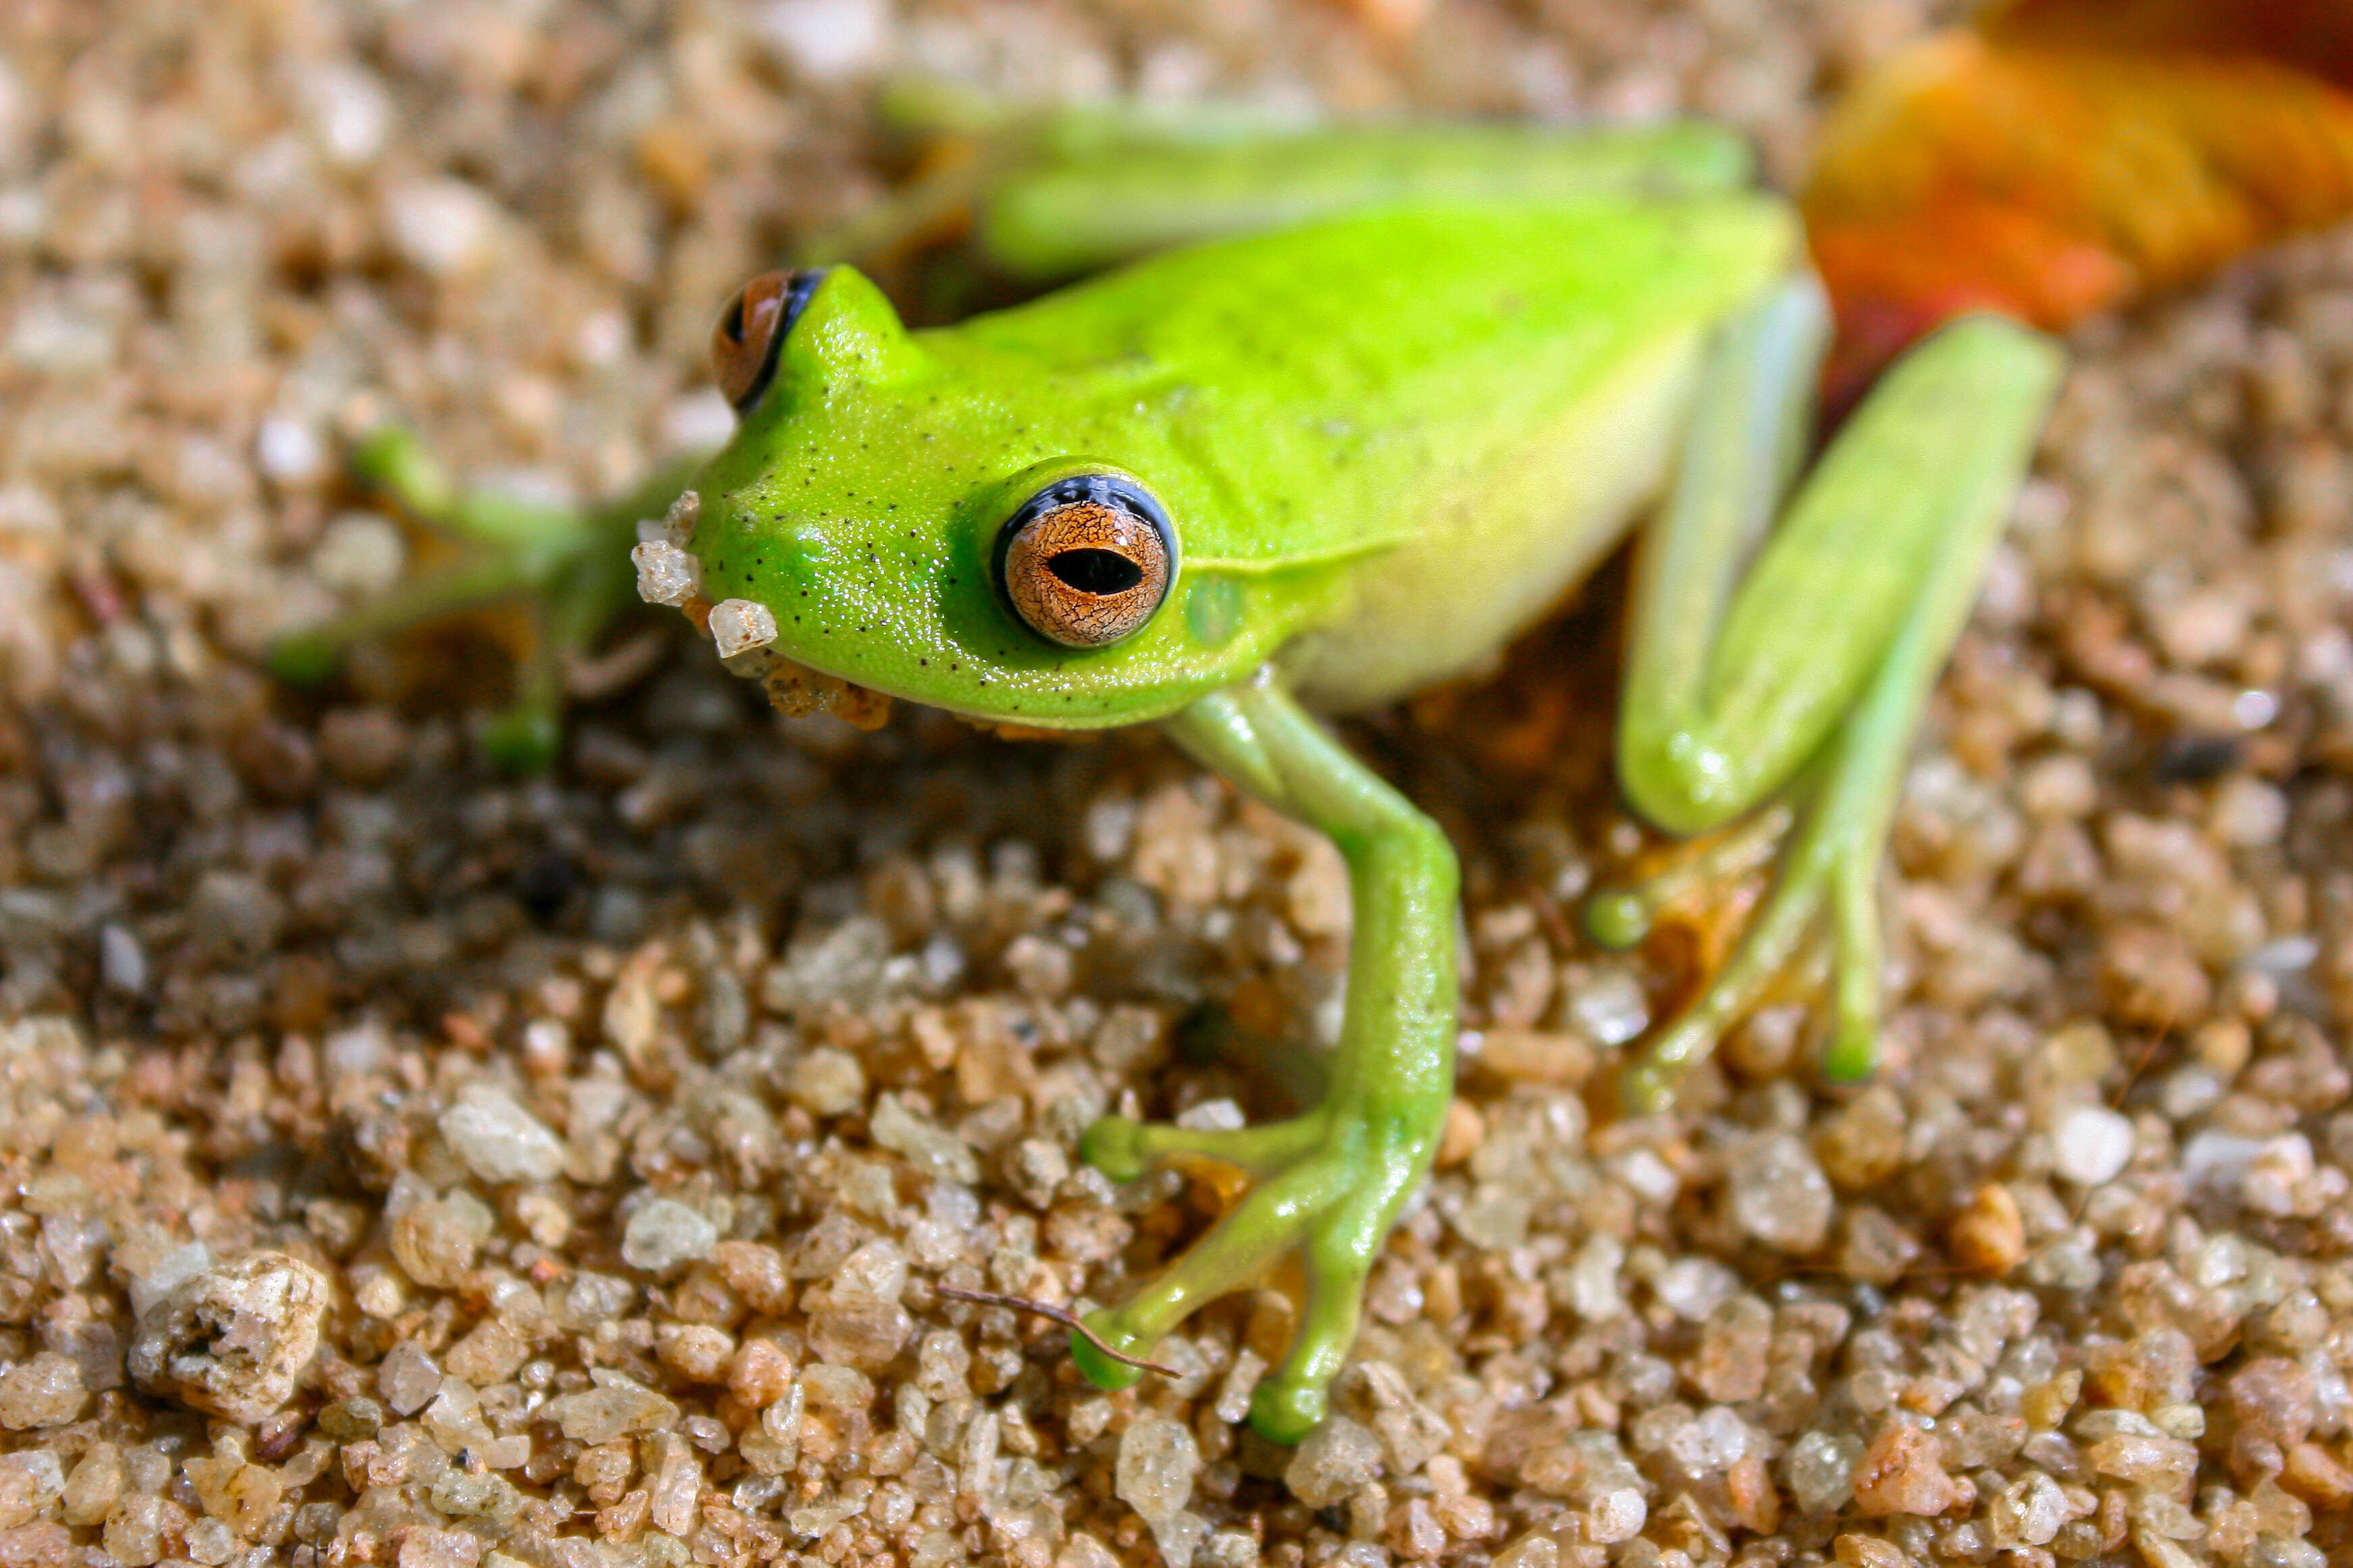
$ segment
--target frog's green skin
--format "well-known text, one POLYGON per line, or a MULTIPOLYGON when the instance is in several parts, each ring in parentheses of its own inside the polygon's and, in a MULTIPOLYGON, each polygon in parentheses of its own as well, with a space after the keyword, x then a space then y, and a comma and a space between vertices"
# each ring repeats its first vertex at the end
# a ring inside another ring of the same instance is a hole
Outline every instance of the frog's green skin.
POLYGON ((696 479, 704 596, 769 604, 781 627, 776 652, 858 683, 978 717, 1050 727, 1096 728, 1160 720, 1273 662, 1284 686, 1320 706, 1378 701, 1471 667, 1546 607, 1609 543, 1667 465, 1711 324, 1769 287, 1788 268, 1796 233, 1778 205, 1738 196, 1702 204, 1417 207, 1164 255, 1018 308, 910 335, 876 289, 849 268, 827 275, 786 344, 774 383, 729 447, 696 479), (1005 517, 1052 477, 1106 467, 1141 478, 1176 521, 1183 570, 1161 615, 1123 643, 1082 654, 1043 639, 1008 612, 992 580, 990 557, 1005 517))
MULTIPOLYGON (((1791 279, 1799 237, 1780 202, 1730 190, 1654 198, 1424 199, 1158 256, 1017 309, 912 335, 858 272, 829 271, 784 343, 775 381, 695 482, 704 594, 770 606, 779 654, 845 679, 985 720, 1082 729, 1153 721, 1240 787, 1330 833, 1350 865, 1356 907, 1345 1021, 1324 1103, 1293 1121, 1226 1133, 1104 1121, 1087 1134, 1084 1154, 1119 1178, 1180 1151, 1232 1161, 1259 1178, 1242 1205, 1139 1294, 1087 1320, 1105 1342, 1139 1355, 1193 1309, 1303 1250, 1311 1294, 1288 1358, 1256 1391, 1252 1420, 1271 1437, 1293 1441, 1315 1424, 1355 1330, 1361 1283, 1401 1206, 1428 1169, 1451 1087, 1454 859, 1435 826, 1332 741, 1302 710, 1377 703, 1471 668, 1556 599, 1676 476, 1641 584, 1620 765, 1634 804, 1673 831, 1707 830, 1767 800, 1818 757, 1810 814, 1787 849, 1779 889, 1722 982, 1638 1069, 1637 1091, 1651 1098, 1825 922, 1839 944, 1840 1068, 1868 1066, 1876 1015, 1875 865, 1918 706, 1967 610, 2057 374, 2056 353, 2025 331, 1986 318, 1951 327, 1897 370, 1844 432, 1734 592, 1734 579, 1802 445, 1804 395, 1822 335, 1818 295, 1791 279), (1031 632, 992 578, 992 550, 1004 520, 1048 482, 1085 470, 1138 479, 1176 520, 1183 563, 1160 612, 1124 642, 1079 651, 1031 632)), ((1644 906, 1631 894, 1599 911, 1612 936, 1638 937, 1644 906)), ((1136 1373, 1076 1341, 1088 1375, 1114 1385, 1136 1373)))
MULTIPOLYGON (((2057 352, 2024 329, 1978 317, 1940 332, 1887 375, 1792 496, 1825 316, 1788 207, 1741 189, 1727 140, 1686 131, 1643 144, 1529 132, 1430 160, 1390 180, 1375 157, 1302 206, 1285 203, 1304 158, 1168 161, 1157 185, 1132 190, 1138 153, 1002 177, 984 195, 981 230, 997 252, 1054 271, 1163 235, 1170 210, 1313 220, 1158 255, 1017 309, 913 334, 857 270, 829 269, 784 340, 773 381, 693 482, 701 511, 691 539, 706 600, 748 599, 774 612, 776 653, 849 681, 987 721, 1084 730, 1152 721, 1239 787, 1330 834, 1350 867, 1355 912, 1345 1024, 1324 1102, 1294 1121, 1231 1132, 1104 1120, 1085 1135, 1085 1157, 1123 1180, 1177 1152, 1229 1160, 1258 1179, 1241 1205, 1136 1295, 1086 1320, 1106 1343, 1136 1356, 1198 1306, 1303 1253, 1310 1294, 1287 1358, 1255 1391, 1250 1418, 1267 1436, 1294 1442, 1316 1423, 1354 1334, 1362 1280, 1431 1159, 1452 1085, 1456 865, 1439 829, 1321 729, 1307 710, 1377 703, 1472 668, 1546 608, 1646 512, 1618 763, 1631 803, 1672 832, 1708 831, 1788 794, 1796 810, 1774 889, 1742 946, 1700 1002, 1662 1031, 1629 1074, 1630 1097, 1651 1104, 1780 970, 1827 940, 1835 973, 1832 1072, 1858 1074, 1872 1063, 1879 998, 1874 875, 1920 706, 1967 614, 2060 371, 2057 352), (1004 520, 1048 482, 1081 472, 1124 474, 1149 489, 1172 519, 1181 559, 1158 613, 1122 642, 1074 650, 1030 631, 994 580, 993 551, 1004 520), (1173 205, 1162 186, 1198 166, 1217 178, 1173 205), (1542 177, 1510 180, 1514 147, 1542 177)), ((1634 941, 1656 900, 1639 889, 1594 906, 1596 934, 1634 941)), ((1096 1383, 1117 1387, 1138 1373, 1079 1339, 1072 1349, 1096 1383)))

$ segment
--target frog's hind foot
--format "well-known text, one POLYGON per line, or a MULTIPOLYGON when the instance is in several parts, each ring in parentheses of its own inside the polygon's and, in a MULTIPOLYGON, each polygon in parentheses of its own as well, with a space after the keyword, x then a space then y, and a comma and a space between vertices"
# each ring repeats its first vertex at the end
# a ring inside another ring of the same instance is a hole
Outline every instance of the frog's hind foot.
POLYGON ((1821 1063, 1827 1077, 1844 1083, 1868 1076, 1877 1064, 1881 996, 1881 935, 1877 879, 1885 837, 1884 809, 1852 810, 1854 793, 1875 773, 1843 739, 1825 760, 1801 810, 1779 804, 1759 810, 1739 825, 1637 885, 1598 892, 1584 910, 1587 931, 1604 945, 1627 948, 1644 941, 1667 911, 1697 900, 1734 897, 1736 886, 1770 866, 1768 889, 1730 951, 1694 996, 1642 1045, 1620 1079, 1620 1102, 1638 1115, 1666 1108, 1684 1076, 1711 1054, 1724 1037, 1811 958, 1828 956, 1832 1027, 1821 1063))
POLYGON ((1641 944, 1659 927, 1694 907, 1710 910, 1724 909, 1736 888, 1768 868, 1788 836, 1794 816, 1786 804, 1777 803, 1751 814, 1720 834, 1675 845, 1665 861, 1623 885, 1599 890, 1584 903, 1581 918, 1588 937, 1607 948, 1623 950, 1641 944))
MULTIPOLYGON (((1085 1315, 1086 1328, 1123 1354, 1143 1358, 1168 1330, 1209 1301, 1250 1284, 1294 1248, 1303 1254, 1308 1284, 1305 1302, 1285 1359, 1253 1393, 1249 1420, 1260 1435, 1281 1444, 1296 1444, 1323 1421, 1328 1409, 1328 1389, 1356 1336, 1362 1289, 1402 1203, 1428 1166, 1426 1142, 1409 1132, 1385 1148, 1366 1121, 1320 1111, 1289 1121, 1240 1131, 1195 1131, 1114 1117, 1097 1121, 1082 1141, 1082 1156, 1116 1179, 1132 1179, 1166 1159, 1223 1161, 1258 1178, 1244 1200, 1182 1256, 1125 1302, 1085 1315)), ((1142 1373, 1073 1333, 1072 1356, 1090 1381, 1107 1390, 1131 1386, 1142 1373)))

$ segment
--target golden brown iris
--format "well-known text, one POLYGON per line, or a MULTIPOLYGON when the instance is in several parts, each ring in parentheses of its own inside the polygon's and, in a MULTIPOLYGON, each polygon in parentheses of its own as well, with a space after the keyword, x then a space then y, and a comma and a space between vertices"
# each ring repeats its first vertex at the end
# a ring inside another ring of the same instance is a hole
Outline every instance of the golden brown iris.
POLYGON ((1043 511, 1018 528, 1006 547, 1003 570, 1006 594, 1023 620, 1041 636, 1071 647, 1098 647, 1125 637, 1148 620, 1166 593, 1171 567, 1166 542, 1154 524, 1103 500, 1088 498, 1043 511))

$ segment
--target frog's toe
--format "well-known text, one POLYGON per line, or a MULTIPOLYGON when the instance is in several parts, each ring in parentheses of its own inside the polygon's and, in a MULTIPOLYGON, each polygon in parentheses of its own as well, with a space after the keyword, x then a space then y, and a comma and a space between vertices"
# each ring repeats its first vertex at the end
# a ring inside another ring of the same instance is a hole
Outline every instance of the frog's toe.
POLYGON ((1091 1124, 1082 1137, 1079 1152, 1083 1160, 1116 1182, 1133 1182, 1145 1174, 1151 1163, 1143 1124, 1123 1116, 1105 1116, 1091 1124))
POLYGON ((287 637, 270 647, 266 657, 267 666, 273 677, 292 686, 313 687, 323 683, 333 674, 341 653, 336 644, 328 637, 311 633, 298 633, 287 637))
POLYGON ((1874 841, 1850 841, 1841 846, 1832 873, 1830 898, 1833 948, 1833 1028, 1822 1062, 1826 1075, 1835 1082, 1851 1083, 1870 1076, 1878 1064, 1882 995, 1881 922, 1877 891, 1880 848, 1874 841))
POLYGON ((514 773, 540 773, 552 764, 562 745, 562 725, 557 714, 545 707, 517 707, 499 715, 484 727, 481 736, 482 751, 499 766, 514 773))
MULTIPOLYGON (((1440 1118, 1394 1114, 1371 1126, 1363 1116, 1325 1110, 1247 1130, 1188 1130, 1105 1118, 1086 1134, 1086 1152, 1100 1164, 1135 1156, 1146 1165, 1171 1153, 1207 1156, 1241 1166, 1261 1178, 1238 1206, 1141 1289, 1115 1308, 1088 1315, 1085 1325, 1119 1352, 1145 1356, 1163 1335, 1207 1302, 1265 1277, 1268 1268, 1295 1248, 1304 1249, 1309 1294, 1285 1359, 1252 1395, 1251 1425, 1274 1442, 1297 1443, 1324 1420, 1328 1409, 1328 1388, 1354 1342, 1365 1280, 1404 1201, 1429 1167, 1440 1118)), ((1076 1336, 1072 1352, 1082 1373, 1100 1388, 1117 1389, 1134 1383, 1138 1371, 1076 1336)))
POLYGON ((1263 1380, 1252 1394, 1249 1415, 1250 1426, 1269 1441, 1288 1447, 1300 1443, 1325 1420, 1329 1408, 1328 1386, 1323 1384, 1293 1381, 1278 1375, 1263 1380))
MULTIPOLYGON (((1072 1360, 1090 1383, 1099 1389, 1114 1392, 1132 1386, 1141 1378, 1144 1368, 1114 1358, 1086 1334, 1073 1331, 1071 1340, 1072 1360)), ((1111 1310, 1089 1313, 1083 1321, 1095 1336, 1127 1355, 1141 1356, 1149 1349, 1140 1336, 1124 1328, 1111 1310)))
POLYGON ((1879 1035, 1876 1017, 1861 1020, 1841 1018, 1822 1056, 1823 1076, 1835 1084, 1850 1085, 1864 1081, 1877 1069, 1879 1051, 1879 1035))
POLYGON ((456 503, 455 490, 450 479, 415 431, 400 424, 385 424, 364 435, 349 451, 348 464, 351 474, 359 483, 391 493, 404 508, 424 520, 437 521, 456 503))
POLYGON ((1582 915, 1588 933, 1600 945, 1614 950, 1630 949, 1643 941, 1651 927, 1653 912, 1648 901, 1637 891, 1619 890, 1599 893, 1587 902, 1582 915))
MULTIPOLYGON (((1652 1036, 1627 1068, 1620 1080, 1620 1100, 1638 1115, 1667 1108, 1683 1077, 1779 984, 1828 951, 1831 981, 1832 1030, 1821 1067, 1832 1080, 1853 1081, 1876 1068, 1882 982, 1876 878, 1882 845, 1868 828, 1840 819, 1817 800, 1787 837, 1767 896, 1729 954, 1693 1001, 1652 1036)), ((1721 847, 1708 853, 1729 859, 1721 847)))

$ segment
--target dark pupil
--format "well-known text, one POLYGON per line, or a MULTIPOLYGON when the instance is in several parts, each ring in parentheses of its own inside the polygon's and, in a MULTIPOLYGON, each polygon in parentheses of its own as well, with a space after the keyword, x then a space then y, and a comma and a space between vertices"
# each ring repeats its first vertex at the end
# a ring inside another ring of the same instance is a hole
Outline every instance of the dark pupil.
POLYGON ((1135 563, 1113 552, 1098 549, 1074 549, 1056 554, 1047 563, 1048 570, 1072 589, 1103 597, 1125 592, 1142 581, 1144 571, 1135 563))

